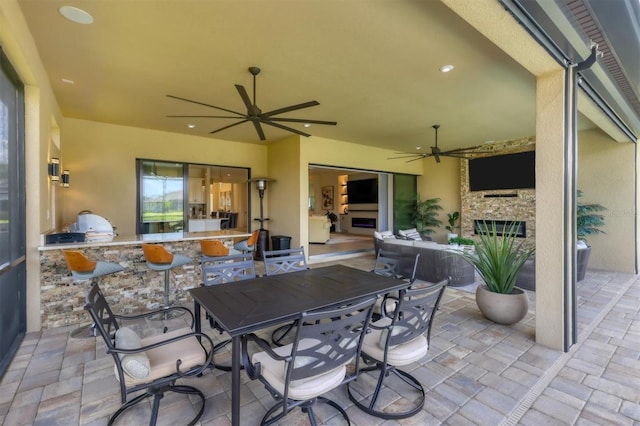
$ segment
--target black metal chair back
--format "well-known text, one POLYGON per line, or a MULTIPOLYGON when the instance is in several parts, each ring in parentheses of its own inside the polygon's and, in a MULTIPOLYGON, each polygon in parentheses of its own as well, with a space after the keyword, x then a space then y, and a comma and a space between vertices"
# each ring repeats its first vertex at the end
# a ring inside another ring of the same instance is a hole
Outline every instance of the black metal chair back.
POLYGON ((202 256, 201 260, 203 284, 206 286, 219 284, 255 278, 256 276, 256 270, 252 254, 239 254, 215 257, 202 256))
POLYGON ((303 270, 307 269, 306 257, 304 251, 304 247, 299 248, 279 250, 263 251, 263 258, 265 270, 265 275, 269 276, 303 270))
POLYGON ((417 266, 419 261, 420 253, 418 253, 414 256, 388 251, 380 250, 376 258, 376 261, 373 272, 379 275, 388 276, 401 279, 405 279, 412 283, 415 281, 417 266))
POLYGON ((385 346, 385 356, 388 352, 388 348, 400 345, 408 342, 420 335, 425 335, 427 342, 430 342, 431 329, 435 313, 438 308, 444 291, 449 280, 444 280, 436 284, 421 288, 411 288, 400 291, 400 298, 393 313, 393 318, 387 338, 385 346))

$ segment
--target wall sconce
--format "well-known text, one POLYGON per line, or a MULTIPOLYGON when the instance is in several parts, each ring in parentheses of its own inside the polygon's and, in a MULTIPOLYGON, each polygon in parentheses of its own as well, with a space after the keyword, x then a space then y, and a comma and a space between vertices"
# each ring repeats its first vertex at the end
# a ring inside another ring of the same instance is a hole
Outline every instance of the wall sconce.
POLYGON ((59 166, 60 162, 58 158, 54 157, 52 157, 48 165, 48 172, 51 181, 58 181, 60 180, 59 173, 59 166))
POLYGON ((62 171, 61 179, 62 183, 61 184, 62 187, 67 188, 70 186, 70 174, 69 170, 66 170, 66 169, 62 171))

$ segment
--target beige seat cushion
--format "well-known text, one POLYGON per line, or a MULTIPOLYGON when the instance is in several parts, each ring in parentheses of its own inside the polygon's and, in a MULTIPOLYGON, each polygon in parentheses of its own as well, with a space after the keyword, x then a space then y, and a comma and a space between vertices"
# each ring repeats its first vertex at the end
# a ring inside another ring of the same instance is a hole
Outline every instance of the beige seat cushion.
MULTIPOLYGON (((148 376, 144 378, 135 378, 125 374, 125 383, 127 387, 152 381, 156 379, 170 375, 176 372, 176 360, 180 359, 182 362, 179 369, 185 371, 195 366, 203 364, 206 360, 206 354, 196 337, 192 337, 181 340, 146 351, 145 353, 149 360, 150 366, 150 372, 148 376)), ((191 329, 186 327, 163 334, 160 334, 141 339, 141 345, 146 346, 176 337, 191 333, 191 329)))
MULTIPOLYGON (((133 378, 144 379, 150 374, 150 362, 145 352, 138 352, 140 353, 128 354, 119 354, 121 365, 125 373, 133 378)), ((137 333, 128 327, 121 327, 116 331, 115 338, 115 347, 121 349, 138 349, 142 347, 141 340, 137 333)))
MULTIPOLYGON (((310 399, 327 392, 340 385, 344 379, 346 372, 346 364, 320 375, 298 380, 292 381, 289 387, 289 398, 296 400, 305 400, 310 399)), ((252 355, 252 363, 261 363, 261 375, 280 393, 284 393, 285 382, 286 364, 284 361, 278 361, 273 359, 266 352, 259 352, 252 355)), ((282 356, 290 355, 291 351, 291 344, 274 349, 274 352, 282 356)), ((299 342, 299 348, 307 348, 316 343, 316 340, 304 339, 299 342)))
MULTIPOLYGON (((396 366, 401 366, 410 364, 420 359, 426 355, 428 350, 428 343, 425 335, 420 335, 414 339, 401 345, 394 346, 389 349, 387 362, 391 365, 396 366)), ((372 329, 366 335, 363 342, 362 351, 371 357, 379 361, 384 361, 384 350, 381 344, 382 333, 387 330, 376 330, 372 329)), ((378 326, 388 325, 391 321, 389 318, 383 318, 371 324, 378 326)))

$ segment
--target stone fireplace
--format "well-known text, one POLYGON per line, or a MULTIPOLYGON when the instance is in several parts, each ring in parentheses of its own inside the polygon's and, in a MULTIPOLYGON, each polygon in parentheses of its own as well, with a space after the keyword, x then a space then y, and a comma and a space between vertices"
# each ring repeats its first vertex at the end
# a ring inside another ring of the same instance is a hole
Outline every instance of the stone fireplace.
MULTIPOLYGON (((519 222, 518 229, 525 241, 524 245, 528 247, 535 245, 536 226, 535 217, 535 189, 498 190, 484 191, 470 191, 468 175, 468 160, 461 160, 461 230, 461 236, 475 238, 478 230, 477 221, 494 221, 502 226, 506 223, 519 222)), ((483 146, 483 150, 494 150, 496 155, 535 150, 535 137, 522 139, 502 142, 483 146)), ((495 171, 500 174, 500 169, 495 171)))

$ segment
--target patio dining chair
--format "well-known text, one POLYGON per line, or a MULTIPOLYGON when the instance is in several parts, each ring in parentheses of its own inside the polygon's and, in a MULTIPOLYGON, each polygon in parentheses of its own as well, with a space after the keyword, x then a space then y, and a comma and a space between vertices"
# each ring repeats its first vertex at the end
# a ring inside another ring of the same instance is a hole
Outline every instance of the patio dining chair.
POLYGON ((204 394, 197 388, 183 384, 177 384, 177 380, 199 376, 209 367, 213 356, 213 342, 207 335, 192 331, 194 317, 189 309, 182 307, 169 307, 136 315, 123 316, 114 314, 98 284, 94 282, 87 294, 85 307, 96 325, 96 329, 105 342, 107 353, 112 355, 117 380, 120 386, 121 406, 109 419, 109 426, 128 409, 149 397, 153 399, 149 424, 155 426, 161 401, 165 393, 170 391, 182 394, 194 395, 200 398, 202 405, 199 411, 189 424, 194 425, 203 414, 205 403, 204 394), (191 327, 183 327, 166 333, 143 337, 131 327, 123 326, 123 322, 129 320, 140 320, 166 310, 178 310, 191 315, 191 327), (128 400, 130 394, 139 394, 128 400))
MULTIPOLYGON (((263 256, 265 275, 269 276, 287 273, 304 270, 308 268, 303 246, 299 248, 267 251, 263 251, 263 256)), ((295 322, 276 328, 272 333, 272 342, 278 346, 282 346, 282 341, 291 331, 296 326, 295 322)))
MULTIPOLYGON (((400 419, 413 416, 421 410, 424 404, 425 394, 424 389, 418 379, 398 368, 412 364, 425 356, 428 350, 433 319, 445 289, 451 279, 447 279, 430 286, 400 290, 399 298, 395 302, 395 307, 391 316, 385 316, 369 325, 370 330, 364 338, 361 355, 364 361, 372 367, 362 368, 363 374, 378 372, 377 382, 374 390, 368 389, 364 379, 349 383, 347 388, 350 400, 359 408, 371 415, 385 419, 400 419), (394 403, 384 406, 392 397, 388 392, 402 396, 402 404, 394 403), (404 406, 407 401, 413 401, 412 408, 404 406), (400 378, 392 384, 388 383, 395 377, 400 378)), ((386 299, 393 298, 387 295, 382 305, 386 306, 386 299)))
POLYGON ((297 321, 300 325, 297 329, 292 344, 272 349, 268 342, 252 334, 243 336, 242 345, 243 359, 247 373, 252 380, 259 379, 277 402, 265 413, 260 425, 269 425, 280 420, 296 407, 300 407, 307 414, 312 426, 317 424, 314 408, 316 403, 325 403, 339 411, 349 424, 349 417, 341 406, 321 395, 357 378, 359 370, 359 358, 363 337, 366 332, 375 298, 370 298, 350 305, 301 313, 297 321), (255 347, 254 343, 260 348, 251 354, 248 347, 255 347), (354 361, 355 368, 347 368, 354 361))
MULTIPOLYGON (((378 275, 386 276, 406 281, 409 288, 415 281, 417 268, 420 256, 420 253, 416 253, 415 256, 390 251, 380 250, 377 255, 375 264, 372 272, 378 275)), ((374 308, 374 320, 378 319, 383 315, 387 315, 383 309, 382 304, 384 297, 379 297, 374 308)), ((394 302, 399 296, 398 290, 390 294, 394 298, 388 299, 384 308, 386 311, 391 312, 396 304, 394 302)))
POLYGON ((265 270, 265 275, 268 276, 308 269, 305 256, 304 247, 299 248, 297 248, 278 250, 267 250, 263 251, 263 258, 265 270))
MULTIPOLYGON (((253 258, 251 253, 245 253, 226 256, 217 256, 213 257, 207 256, 202 256, 201 259, 203 286, 208 286, 221 284, 256 278, 256 270, 253 258)), ((223 340, 215 345, 213 351, 215 353, 230 343, 231 339, 227 337, 223 340)), ((212 328, 219 330, 222 335, 224 332, 215 322, 213 318, 207 314, 207 318, 212 328)), ((215 362, 214 367, 224 371, 230 371, 232 366, 221 364, 215 362)))

